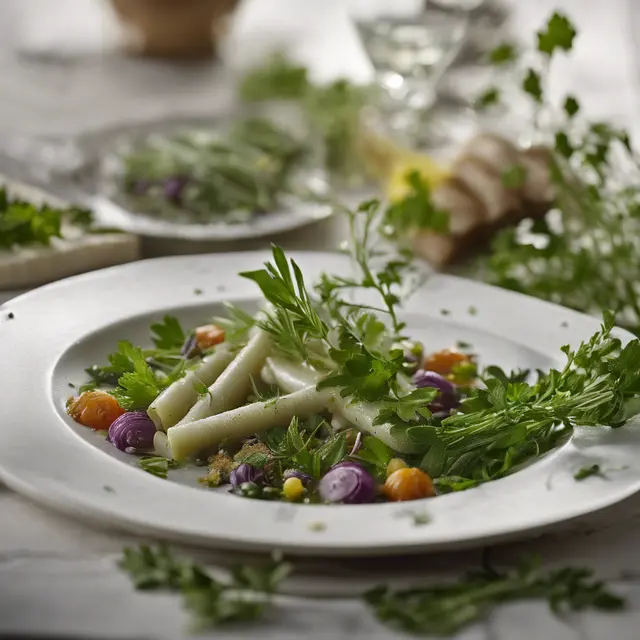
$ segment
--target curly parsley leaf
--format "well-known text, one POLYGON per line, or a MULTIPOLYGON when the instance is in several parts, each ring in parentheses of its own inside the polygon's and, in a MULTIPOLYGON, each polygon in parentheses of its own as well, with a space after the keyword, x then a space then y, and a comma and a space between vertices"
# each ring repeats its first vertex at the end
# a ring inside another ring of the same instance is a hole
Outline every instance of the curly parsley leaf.
POLYGON ((154 372, 149 365, 142 350, 127 341, 122 341, 118 343, 118 350, 109 356, 112 371, 122 372, 118 379, 117 387, 111 392, 124 410, 146 409, 155 399, 177 376, 168 376, 161 380, 154 372))

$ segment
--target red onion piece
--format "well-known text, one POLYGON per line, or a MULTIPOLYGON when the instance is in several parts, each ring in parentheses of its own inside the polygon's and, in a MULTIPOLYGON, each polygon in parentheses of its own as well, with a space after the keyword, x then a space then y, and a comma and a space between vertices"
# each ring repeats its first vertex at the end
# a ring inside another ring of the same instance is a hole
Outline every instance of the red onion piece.
POLYGON ((134 411, 125 413, 120 416, 110 425, 108 433, 108 439, 117 449, 130 453, 147 452, 153 450, 153 442, 156 431, 155 425, 145 411, 134 411))
POLYGON ((264 484, 265 479, 263 471, 247 463, 243 463, 230 472, 229 477, 229 481, 234 488, 238 487, 244 483, 248 482, 252 482, 258 485, 264 484))
POLYGON ((431 387, 440 391, 440 393, 428 408, 434 413, 447 412, 455 408, 459 405, 459 395, 456 386, 451 382, 436 372, 423 370, 419 370, 413 377, 414 384, 419 388, 431 387))
POLYGON ((319 492, 322 499, 326 502, 334 503, 357 504, 373 502, 376 494, 376 483, 372 476, 361 466, 355 463, 343 462, 336 465, 329 470, 321 480, 319 486, 319 492))

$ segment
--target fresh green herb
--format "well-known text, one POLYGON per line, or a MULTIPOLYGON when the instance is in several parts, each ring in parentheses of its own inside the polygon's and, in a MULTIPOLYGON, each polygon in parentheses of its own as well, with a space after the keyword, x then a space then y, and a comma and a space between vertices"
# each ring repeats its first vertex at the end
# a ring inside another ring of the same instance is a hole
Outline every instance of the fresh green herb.
POLYGON ((186 335, 178 319, 172 316, 165 315, 162 322, 151 324, 152 339, 157 348, 167 350, 180 349, 185 341, 186 335))
POLYGON ((117 386, 112 393, 122 408, 127 410, 146 409, 155 399, 173 380, 173 375, 160 380, 148 364, 141 349, 133 346, 130 342, 123 341, 118 344, 118 351, 109 357, 114 366, 125 371, 118 378, 117 386))
POLYGON ((193 616, 195 630, 201 630, 229 623, 253 621, 261 617, 269 604, 270 598, 290 572, 291 567, 276 555, 264 567, 237 566, 231 572, 230 579, 223 582, 212 577, 201 567, 189 561, 176 558, 166 546, 160 546, 155 548, 142 545, 138 548, 125 548, 118 566, 131 577, 136 590, 163 590, 182 594, 184 606, 193 616))
POLYGON ((284 252, 280 247, 273 246, 273 263, 266 263, 265 269, 251 272, 245 272, 240 275, 253 281, 259 286, 264 296, 273 306, 273 311, 266 314, 266 318, 259 322, 260 327, 271 334, 280 350, 291 358, 308 361, 310 357, 306 347, 309 340, 325 340, 328 334, 328 328, 316 309, 307 290, 301 270, 293 260, 289 263, 284 252))
POLYGON ((491 283, 592 314, 600 314, 604 310, 614 310, 623 326, 634 332, 640 332, 640 311, 638 282, 640 278, 640 256, 635 241, 640 231, 640 189, 636 186, 639 166, 627 132, 602 122, 576 122, 579 101, 571 94, 565 98, 563 107, 568 120, 553 127, 541 127, 540 113, 545 110, 551 113, 555 107, 543 100, 549 67, 556 51, 570 51, 576 31, 565 16, 555 14, 538 36, 538 47, 544 57, 539 67, 545 72, 528 77, 528 90, 536 102, 537 114, 535 123, 541 136, 555 140, 550 161, 550 175, 555 195, 554 211, 544 219, 524 222, 520 229, 506 229, 496 237, 484 266, 484 277, 491 283))
POLYGON ((508 189, 519 189, 524 186, 527 176, 526 168, 520 164, 516 164, 503 171, 501 175, 502 184, 508 189))
POLYGON ((577 100, 574 96, 567 96, 564 103, 564 108, 563 106, 565 112, 569 118, 573 118, 580 110, 580 106, 577 100))
POLYGON ((193 388, 198 394, 201 398, 209 395, 210 401, 214 399, 209 388, 205 383, 198 379, 193 381, 193 388))
POLYGON ((449 231, 449 215, 447 211, 441 210, 434 205, 429 184, 418 171, 412 170, 407 174, 406 179, 409 191, 402 199, 392 204, 386 209, 383 221, 383 229, 388 237, 395 239, 412 231, 429 230, 443 234, 449 231))
POLYGON ((103 488, 104 491, 108 493, 115 493, 115 491, 112 487, 108 485, 104 485, 103 488))
POLYGON ((565 15, 556 12, 552 16, 543 30, 539 31, 537 35, 538 41, 538 50, 550 57, 558 50, 562 50, 568 53, 572 48, 574 39, 577 33, 573 25, 565 15))
POLYGON ((441 315, 444 316, 449 316, 451 313, 451 311, 447 309, 441 309, 440 312, 441 315))
POLYGON ((15 246, 40 245, 48 246, 53 238, 63 238, 63 226, 65 222, 70 224, 89 229, 92 223, 92 214, 87 210, 71 207, 62 209, 44 205, 38 207, 25 200, 10 197, 6 188, 0 188, 0 249, 9 249, 15 246))
POLYGON ((327 527, 326 523, 320 522, 314 522, 309 524, 309 530, 315 532, 322 532, 326 531, 327 527))
POLYGON ((167 458, 156 456, 142 456, 138 462, 138 466, 146 472, 163 479, 167 478, 169 470, 178 468, 180 464, 173 460, 167 458))
POLYGON ((342 433, 332 436, 324 442, 315 437, 316 432, 325 424, 321 421, 311 434, 305 436, 301 430, 298 419, 294 418, 287 429, 283 434, 271 433, 267 435, 266 443, 271 451, 272 455, 280 470, 280 478, 284 469, 295 468, 315 478, 319 479, 334 465, 341 461, 346 456, 346 434, 342 433))
POLYGON ((468 307, 468 313, 473 316, 477 315, 478 311, 476 307, 472 305, 468 307))
POLYGON ((604 477, 604 474, 601 470, 600 465, 596 464, 587 467, 583 467, 577 471, 574 475, 574 480, 580 481, 593 476, 597 476, 604 477))
POLYGON ((215 324, 225 330, 225 341, 234 345, 245 343, 248 337, 249 332, 256 325, 256 319, 250 314, 239 307, 228 302, 224 302, 224 306, 227 317, 215 317, 213 320, 215 324))
POLYGON ((415 426, 407 431, 408 437, 418 445, 425 446, 431 457, 430 464, 437 468, 436 476, 454 476, 458 478, 449 488, 462 488, 501 477, 512 472, 531 459, 554 447, 571 433, 573 425, 591 426, 608 425, 614 428, 622 426, 633 409, 632 405, 640 387, 640 341, 635 340, 622 347, 620 340, 612 336, 613 316, 607 314, 600 332, 574 350, 562 347, 568 361, 562 371, 552 369, 547 375, 540 373, 536 384, 509 380, 502 371, 499 375, 487 375, 484 379, 486 389, 477 388, 462 402, 459 412, 443 420, 441 427, 425 425, 415 426))
POLYGON ((324 163, 327 170, 336 178, 340 178, 349 182, 351 178, 359 176, 361 172, 361 162, 358 149, 359 129, 358 117, 362 108, 370 98, 371 91, 366 87, 358 86, 344 79, 339 79, 326 85, 315 85, 309 82, 306 69, 287 60, 283 54, 279 53, 269 59, 265 65, 249 72, 241 84, 240 95, 243 100, 250 102, 266 100, 292 100, 298 102, 311 131, 322 140, 324 149, 324 163))
POLYGON ((473 349, 473 345, 467 342, 463 341, 457 341, 456 345, 459 350, 464 351, 469 351, 473 349))
POLYGON ((541 570, 537 563, 526 562, 516 569, 505 572, 499 572, 490 568, 469 575, 456 583, 435 585, 398 591, 392 591, 385 587, 376 588, 365 595, 365 600, 373 609, 377 618, 382 622, 400 630, 424 636, 451 636, 470 624, 483 619, 498 605, 508 602, 529 599, 546 599, 552 611, 558 615, 564 612, 591 609, 607 611, 619 611, 625 607, 624 599, 609 591, 604 583, 593 579, 591 570, 580 568, 564 568, 546 573, 541 570))
POLYGON ((198 295, 198 296, 203 294, 203 290, 200 288, 195 288, 193 292, 195 294, 193 295, 198 295))
POLYGON ((377 477, 382 478, 386 478, 386 470, 390 460, 396 456, 394 450, 378 439, 373 436, 365 436, 362 441, 362 445, 359 451, 352 458, 363 463, 372 470, 377 477))
POLYGON ((309 89, 309 84, 306 67, 291 63, 282 52, 275 52, 263 67, 259 67, 248 72, 242 80, 239 90, 241 99, 246 102, 255 102, 271 100, 297 100, 303 98, 309 89))
POLYGON ((533 69, 529 69, 522 85, 524 91, 528 94, 538 103, 542 103, 543 99, 543 93, 541 77, 539 73, 533 69))
POLYGON ((498 66, 513 62, 517 59, 518 55, 516 46, 512 43, 505 42, 499 45, 489 53, 489 61, 494 65, 498 66))
POLYGON ((502 94, 501 90, 496 87, 490 87, 481 93, 474 102, 474 105, 477 110, 482 111, 487 109, 491 106, 498 104, 500 101, 502 94))
POLYGON ((361 176, 361 158, 358 151, 359 131, 359 117, 361 110, 369 100, 370 92, 368 88, 356 85, 344 79, 339 79, 325 86, 315 86, 310 89, 304 99, 303 108, 312 127, 321 136, 324 147, 324 163, 326 168, 332 175, 348 183, 361 176))
POLYGON ((288 131, 265 119, 249 118, 239 122, 227 132, 189 130, 166 136, 150 136, 122 158, 124 167, 122 185, 125 196, 138 210, 170 218, 188 218, 197 222, 210 222, 213 218, 223 216, 228 223, 242 222, 281 205, 283 195, 293 193, 295 186, 291 179, 294 169, 308 152, 307 145, 288 131))

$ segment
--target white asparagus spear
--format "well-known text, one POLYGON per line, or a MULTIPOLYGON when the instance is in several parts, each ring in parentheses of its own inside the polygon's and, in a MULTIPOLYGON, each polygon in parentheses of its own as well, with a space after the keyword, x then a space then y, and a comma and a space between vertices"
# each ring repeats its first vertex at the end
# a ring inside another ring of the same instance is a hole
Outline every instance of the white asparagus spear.
POLYGON ((322 412, 330 401, 331 390, 316 391, 315 385, 284 396, 264 402, 257 402, 203 419, 188 423, 178 425, 167 432, 172 455, 179 462, 219 445, 224 439, 241 439, 277 426, 287 426, 294 416, 305 419, 314 414, 322 412))
MULTIPOLYGON (((330 411, 352 424, 358 429, 375 436, 394 449, 403 453, 411 453, 415 448, 409 440, 401 435, 391 433, 391 425, 387 424, 377 425, 373 424, 380 408, 373 403, 355 402, 350 398, 344 398, 340 396, 340 390, 333 388, 331 392, 330 402, 327 407, 330 411)), ((309 368, 282 358, 268 358, 266 366, 278 387, 286 393, 292 393, 304 388, 311 384, 316 384, 321 377, 319 373, 309 368)))
POLYGON ((199 395, 194 385, 198 380, 208 386, 214 383, 235 357, 233 351, 228 345, 223 343, 218 346, 213 354, 205 358, 198 367, 187 372, 184 377, 178 380, 162 392, 150 406, 147 412, 158 430, 166 430, 176 424, 183 418, 198 399, 199 395))
POLYGON ((189 423, 236 408, 246 399, 250 391, 252 377, 258 376, 271 349, 272 343, 269 334, 259 329, 213 384, 209 386, 209 393, 202 396, 179 422, 178 425, 189 423))

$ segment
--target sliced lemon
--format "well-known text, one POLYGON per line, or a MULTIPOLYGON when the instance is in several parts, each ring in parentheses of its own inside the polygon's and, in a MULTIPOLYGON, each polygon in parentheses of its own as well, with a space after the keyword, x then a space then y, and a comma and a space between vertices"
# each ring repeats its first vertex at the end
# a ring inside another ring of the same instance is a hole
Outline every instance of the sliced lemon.
POLYGON ((391 201, 395 201, 405 197, 409 190, 409 186, 407 182, 407 177, 410 172, 417 171, 432 189, 436 187, 451 174, 449 170, 428 156, 413 153, 404 155, 396 160, 390 173, 386 188, 386 192, 387 198, 391 201))

